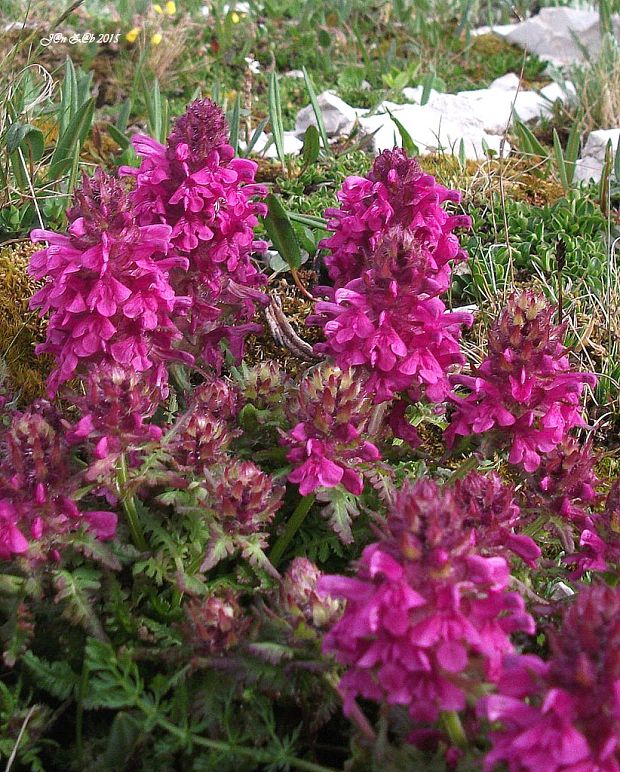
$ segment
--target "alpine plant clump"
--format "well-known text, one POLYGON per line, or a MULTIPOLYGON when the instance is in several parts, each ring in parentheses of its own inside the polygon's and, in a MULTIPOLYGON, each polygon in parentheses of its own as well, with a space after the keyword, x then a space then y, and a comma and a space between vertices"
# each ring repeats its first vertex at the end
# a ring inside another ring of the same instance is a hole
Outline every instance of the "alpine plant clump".
POLYGON ((452 382, 469 390, 468 396, 452 395, 455 411, 445 435, 450 445, 460 436, 491 433, 490 438, 498 445, 510 444, 509 463, 523 466, 527 472, 534 472, 541 464, 541 455, 554 451, 566 438, 571 429, 585 425, 580 402, 584 385, 594 386, 597 380, 593 374, 572 371, 567 351, 562 341, 566 326, 552 323, 553 309, 543 296, 527 291, 514 294, 488 334, 488 354, 480 366, 473 369, 472 375, 459 374, 452 377, 452 382))
POLYGON ((222 365, 220 342, 225 340, 237 361, 242 357, 244 337, 249 333, 260 331, 260 326, 250 321, 258 304, 267 303, 266 297, 258 288, 267 281, 251 261, 252 252, 266 250, 266 243, 255 239, 254 230, 260 216, 266 214, 266 205, 259 200, 266 195, 266 188, 254 182, 257 164, 249 159, 235 158, 233 149, 228 142, 228 127, 222 110, 210 99, 199 99, 191 103, 184 114, 176 120, 166 146, 145 135, 137 135, 131 140, 142 162, 139 168, 121 167, 120 174, 136 178, 132 199, 138 221, 143 225, 164 223, 171 227, 171 246, 187 262, 187 268, 173 273, 172 284, 177 295, 189 299, 187 312, 179 323, 191 352, 214 366, 222 365))
MULTIPOLYGON (((180 766, 207 768, 222 751, 266 767, 327 769, 322 732, 343 702, 360 768, 402 763, 403 768, 506 768, 512 772, 620 772, 620 591, 615 586, 620 562, 620 481, 602 498, 606 467, 597 464, 593 438, 581 439, 583 387, 595 385, 594 374, 574 371, 551 305, 532 290, 514 294, 488 334, 488 354, 465 374, 461 338, 473 315, 446 307, 454 268, 467 258, 456 232, 471 225, 469 217, 449 211, 461 196, 441 185, 400 148, 380 153, 366 177, 348 177, 327 215, 330 235, 321 242, 331 286, 318 288, 310 323, 321 328, 322 340, 288 372, 291 340, 285 364, 263 360, 263 345, 243 362, 244 338, 254 332, 267 281, 253 257, 267 246, 254 236, 268 190, 256 182, 257 163, 234 156, 223 111, 213 101, 198 98, 176 121, 165 144, 143 135, 132 138, 140 166, 83 179, 69 210, 67 233, 33 230, 32 240, 48 244, 31 258, 30 274, 39 284, 30 306, 48 317, 47 338, 37 349, 55 360, 46 399, 25 408, 0 384, 0 561, 10 566, 1 583, 0 662, 17 670, 6 688, 42 675, 63 681, 54 692, 69 704, 81 689, 84 710, 99 709, 96 725, 116 727, 108 686, 117 676, 146 697, 132 703, 131 732, 150 761, 166 763, 171 747, 180 766), (480 445, 459 459, 450 451, 459 438, 481 435, 480 445), (434 429, 443 424, 448 448, 437 453, 434 429), (182 684, 181 697, 169 700, 161 684, 182 684), (281 715, 302 723, 283 738, 281 715), (41 638, 54 635, 59 643, 51 660, 41 638), (83 683, 77 667, 84 661, 93 677, 83 683), (173 742, 150 739, 155 726, 173 742), (50 587, 55 599, 41 612, 50 587), (63 634, 69 622, 80 634, 63 634)), ((37 738, 23 736, 29 754, 37 738)))
POLYGON ((31 235, 32 241, 46 241, 48 246, 32 256, 29 269, 31 276, 46 283, 31 299, 31 307, 49 316, 46 340, 35 351, 52 355, 57 363, 47 383, 50 396, 55 395, 60 385, 75 376, 82 377, 93 364, 117 364, 143 374, 166 393, 168 364, 172 361, 192 365, 198 357, 219 368, 223 360, 222 343, 226 344, 234 359, 241 358, 245 336, 262 328, 250 319, 267 297, 258 288, 267 281, 251 260, 252 252, 265 249, 265 243, 254 239, 254 229, 267 207, 260 201, 267 191, 253 181, 257 165, 251 160, 235 158, 227 139, 227 125, 221 109, 208 100, 196 100, 175 123, 166 147, 143 134, 133 138, 136 151, 143 160, 140 168, 122 167, 120 180, 97 170, 91 179, 85 177, 68 212, 69 226, 66 235, 36 228, 31 235))
POLYGON ((327 576, 319 582, 319 590, 346 601, 345 613, 326 635, 323 648, 347 668, 339 686, 345 697, 345 711, 350 714, 357 696, 383 703, 406 706, 412 719, 423 722, 436 721, 442 712, 464 710, 468 697, 477 698, 484 681, 492 682, 499 678, 503 656, 514 651, 509 635, 517 631, 534 632, 534 622, 526 611, 522 596, 508 590, 510 571, 504 558, 487 549, 484 557, 478 547, 476 527, 466 526, 467 514, 451 489, 443 490, 432 481, 405 484, 389 514, 387 538, 364 548, 355 577, 327 576))
POLYGON ((448 312, 440 296, 449 288, 452 264, 467 258, 453 232, 456 227, 469 227, 470 219, 463 215, 449 216, 440 205, 446 201, 459 201, 459 194, 437 184, 432 176, 423 173, 416 161, 398 149, 381 153, 367 178, 349 177, 339 195, 341 209, 328 210, 328 225, 335 233, 321 244, 330 251, 325 260, 334 288, 322 288, 327 299, 316 302, 316 314, 309 321, 323 328, 326 341, 315 345, 316 351, 330 356, 342 370, 350 367, 363 368, 368 377, 367 388, 377 403, 390 400, 401 392, 415 402, 424 397, 436 402, 444 400, 450 389, 447 373, 453 366, 465 363, 459 345, 461 326, 472 324, 473 316, 464 312, 448 312))
POLYGON ((31 308, 49 315, 46 341, 36 347, 36 353, 48 353, 54 357, 56 365, 48 380, 48 394, 54 397, 60 385, 75 376, 84 376, 91 365, 116 364, 142 373, 155 384, 165 389, 167 382, 166 363, 170 361, 192 362, 194 358, 178 349, 183 335, 174 321, 189 305, 189 299, 176 294, 170 279, 171 269, 188 270, 188 260, 171 251, 171 225, 163 223, 140 224, 125 185, 98 169, 92 179, 84 178, 81 187, 74 194, 74 204, 67 212, 69 223, 67 235, 38 229, 32 231, 32 241, 48 241, 48 246, 31 257, 29 273, 46 284, 31 299, 31 308))

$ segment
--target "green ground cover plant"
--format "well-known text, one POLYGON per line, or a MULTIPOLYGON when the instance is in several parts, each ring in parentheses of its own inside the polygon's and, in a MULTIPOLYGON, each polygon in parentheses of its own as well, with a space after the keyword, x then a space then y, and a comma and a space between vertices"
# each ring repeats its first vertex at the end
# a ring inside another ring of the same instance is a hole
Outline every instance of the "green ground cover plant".
POLYGON ((300 156, 285 156, 281 143, 297 112, 326 87, 368 109, 416 84, 455 91, 482 86, 511 70, 535 86, 547 80, 542 62, 490 36, 470 34, 479 23, 511 21, 533 9, 478 2, 319 3, 288 0, 249 4, 120 2, 106 6, 92 0, 61 11, 53 4, 8 3, 3 16, 29 24, 7 30, 0 47, 0 767, 9 770, 392 770, 610 770, 619 765, 618 646, 620 299, 617 276, 618 200, 610 152, 601 185, 577 184, 570 171, 586 131, 604 120, 588 100, 601 63, 585 63, 576 114, 558 107, 547 121, 511 129, 512 157, 413 156, 406 144, 374 156, 358 131, 328 143, 322 125, 307 130, 300 156), (103 47, 82 43, 40 46, 41 35, 80 33, 114 36, 103 47), (255 154, 250 146, 263 129, 274 135, 276 158, 255 154))

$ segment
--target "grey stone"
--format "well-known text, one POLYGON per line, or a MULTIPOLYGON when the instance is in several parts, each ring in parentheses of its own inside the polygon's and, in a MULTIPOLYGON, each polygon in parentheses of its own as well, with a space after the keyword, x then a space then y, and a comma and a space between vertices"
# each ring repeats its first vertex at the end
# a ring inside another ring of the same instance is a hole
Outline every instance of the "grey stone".
POLYGON ((577 162, 575 166, 575 180, 580 181, 584 181, 593 180, 599 182, 604 168, 606 149, 611 140, 613 155, 617 152, 619 141, 620 143, 620 128, 605 130, 597 130, 590 133, 583 149, 581 157, 577 162))
MULTIPOLYGON (((318 96, 317 101, 321 112, 327 135, 331 137, 335 137, 349 134, 355 124, 357 117, 356 110, 331 91, 325 91, 318 96)), ((295 132, 298 136, 302 136, 310 124, 316 125, 316 118, 312 106, 308 105, 299 111, 296 119, 295 132)))
MULTIPOLYGON (((567 65, 583 61, 582 46, 590 56, 596 56, 600 50, 601 42, 600 24, 598 11, 564 7, 548 7, 542 9, 538 14, 518 24, 479 28, 475 34, 485 34, 492 33, 498 35, 547 61, 560 65, 567 65)), ((620 17, 615 16, 613 20, 614 34, 620 37, 620 17)))

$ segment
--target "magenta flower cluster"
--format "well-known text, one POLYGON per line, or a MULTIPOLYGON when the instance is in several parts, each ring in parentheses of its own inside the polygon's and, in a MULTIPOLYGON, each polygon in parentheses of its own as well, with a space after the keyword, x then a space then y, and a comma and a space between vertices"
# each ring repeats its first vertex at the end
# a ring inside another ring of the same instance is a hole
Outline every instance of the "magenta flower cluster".
POLYGON ((554 451, 565 439, 572 428, 585 425, 580 404, 581 395, 584 385, 595 386, 596 380, 593 374, 572 371, 567 350, 562 343, 565 326, 552 323, 553 309, 543 296, 527 291, 513 295, 488 335, 488 354, 480 366, 473 369, 472 375, 459 374, 452 377, 452 382, 469 390, 468 396, 451 395, 455 408, 446 436, 448 443, 453 444, 457 437, 492 432, 492 438, 499 445, 510 442, 509 462, 523 466, 527 472, 533 472, 541 464, 541 455, 554 451))
POLYGON ((81 511, 76 502, 76 495, 81 479, 74 467, 70 449, 65 438, 60 416, 48 402, 33 405, 25 411, 15 413, 10 424, 0 435, 0 559, 7 560, 13 556, 27 553, 33 559, 57 556, 56 543, 59 536, 84 527, 101 539, 110 539, 115 535, 117 516, 113 511, 81 511))
POLYGON ((327 212, 333 235, 321 244, 331 252, 325 259, 334 287, 326 290, 328 300, 316 302, 316 314, 309 322, 322 326, 326 340, 314 346, 318 352, 330 355, 340 368, 364 367, 369 375, 368 388, 377 403, 389 400, 404 390, 415 400, 425 396, 434 401, 443 401, 450 389, 446 373, 454 365, 464 363, 459 346, 461 325, 472 323, 472 315, 462 312, 449 313, 440 297, 450 285, 451 264, 467 257, 452 230, 470 225, 469 218, 463 215, 449 216, 440 205, 447 200, 458 201, 460 195, 437 184, 432 176, 423 173, 416 161, 398 149, 381 153, 367 178, 349 177, 339 195, 342 207, 327 212))
POLYGON ((293 398, 286 407, 289 418, 294 427, 283 436, 283 442, 291 448, 286 458, 296 467, 288 476, 289 482, 298 483, 301 495, 307 495, 321 487, 331 488, 341 484, 351 493, 359 495, 363 488, 363 478, 359 464, 375 461, 379 458, 379 450, 367 437, 367 431, 372 411, 372 404, 367 395, 368 386, 350 370, 344 372, 326 362, 309 371, 302 377, 293 398))
POLYGON ((500 764, 511 772, 595 772, 616 772, 620 767, 620 590, 602 584, 583 588, 564 616, 560 629, 549 634, 550 657, 547 663, 532 655, 510 657, 505 661, 497 693, 481 701, 478 712, 494 723, 499 722, 502 728, 491 733, 492 748, 485 758, 485 770, 493 770, 500 764))
POLYGON ((48 381, 50 397, 55 394, 59 386, 76 375, 83 375, 91 365, 104 363, 115 364, 147 374, 151 381, 163 387, 168 382, 164 362, 171 360, 191 361, 176 348, 183 336, 172 319, 187 305, 187 299, 177 297, 170 281, 170 273, 173 268, 187 269, 188 259, 173 254, 170 249, 171 226, 164 224, 139 225, 128 195, 122 183, 98 170, 92 179, 84 178, 82 186, 75 194, 75 204, 68 212, 70 224, 66 235, 43 230, 33 230, 33 241, 47 241, 49 246, 32 256, 29 273, 46 284, 32 298, 31 307, 49 315, 46 341, 37 347, 37 353, 48 353, 56 359, 56 366, 48 381))
POLYGON ((150 443, 158 442, 162 436, 162 428, 147 421, 155 412, 162 397, 159 389, 144 381, 136 371, 113 364, 106 363, 94 366, 83 381, 84 394, 71 395, 80 417, 76 424, 68 429, 66 436, 71 445, 81 446, 88 459, 89 465, 84 474, 84 480, 88 483, 99 483, 107 488, 109 497, 115 486, 116 467, 120 458, 124 453, 128 466, 137 466, 143 459, 144 448, 150 443))
POLYGON ((574 567, 574 578, 580 578, 585 571, 603 572, 617 569, 620 564, 620 477, 618 477, 609 490, 603 510, 599 512, 590 512, 588 518, 583 518, 578 522, 585 525, 580 535, 579 544, 579 550, 566 558, 566 562, 574 567))
POLYGON ((116 364, 143 374, 165 392, 167 383, 166 364, 174 360, 192 364, 197 355, 219 367, 222 359, 221 343, 225 341, 234 357, 240 359, 245 335, 261 328, 250 320, 258 304, 267 301, 258 288, 266 280, 251 262, 251 252, 265 247, 252 236, 259 215, 267 210, 258 199, 266 194, 264 188, 254 183, 255 162, 233 158, 233 149, 226 143, 227 129, 222 110, 209 100, 196 100, 175 123, 166 148, 145 135, 134 138, 135 149, 144 159, 139 169, 124 167, 120 173, 136 181, 131 192, 126 182, 97 171, 92 179, 85 178, 68 213, 69 225, 67 235, 39 229, 32 232, 33 241, 46 241, 49 245, 31 258, 30 273, 46 284, 31 300, 31 307, 49 315, 47 339, 36 351, 53 355, 57 363, 48 383, 50 396, 75 375, 83 375, 92 364, 116 364))
POLYGON ((361 556, 356 577, 328 576, 320 580, 319 589, 333 597, 347 600, 343 616, 325 636, 324 649, 347 668, 339 686, 345 697, 345 712, 351 712, 356 695, 375 701, 406 706, 414 721, 435 721, 441 712, 463 710, 468 696, 474 696, 484 680, 493 681, 500 675, 503 656, 514 651, 510 636, 515 631, 534 632, 534 620, 526 613, 522 596, 508 590, 510 572, 504 557, 482 552, 477 546, 476 528, 466 526, 467 515, 451 488, 442 490, 435 482, 406 483, 397 498, 388 520, 389 534, 384 541, 368 545, 361 556))
POLYGON ((144 135, 134 136, 133 145, 142 162, 140 168, 122 167, 121 174, 135 177, 136 185, 132 198, 138 222, 144 226, 161 223, 171 226, 171 243, 173 250, 187 261, 188 269, 174 272, 173 285, 178 296, 189 298, 187 310, 179 324, 194 354, 217 366, 221 363, 220 341, 225 339, 236 360, 242 357, 244 335, 261 329, 250 321, 256 311, 256 304, 266 302, 266 297, 258 289, 266 280, 250 260, 251 252, 265 250, 266 244, 253 238, 259 215, 266 214, 266 206, 258 200, 266 195, 266 188, 253 182, 257 166, 254 161, 234 157, 234 150, 228 143, 228 129, 222 110, 209 99, 194 101, 176 122, 165 146, 144 135))

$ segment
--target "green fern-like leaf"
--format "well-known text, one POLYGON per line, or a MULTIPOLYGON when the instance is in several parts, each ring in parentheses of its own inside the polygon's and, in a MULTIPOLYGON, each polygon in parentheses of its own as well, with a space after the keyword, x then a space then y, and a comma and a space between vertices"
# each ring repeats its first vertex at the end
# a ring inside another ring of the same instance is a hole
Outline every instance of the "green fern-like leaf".
POLYGON ((63 616, 74 624, 81 625, 93 636, 102 639, 106 637, 101 625, 93 609, 96 596, 101 587, 100 574, 97 570, 84 567, 79 567, 73 571, 59 570, 54 572, 53 581, 56 591, 55 602, 63 605, 63 616))
POLYGON ((130 653, 125 652, 122 657, 118 657, 111 644, 95 639, 89 639, 86 646, 85 655, 86 664, 91 674, 88 686, 88 692, 84 700, 85 708, 104 708, 111 709, 132 708, 140 704, 144 691, 144 686, 136 664, 132 661, 130 653))
POLYGON ((359 515, 358 500, 355 496, 339 485, 322 491, 317 495, 317 500, 327 504, 322 510, 322 514, 328 521, 329 525, 345 545, 351 544, 353 540, 353 534, 351 528, 352 520, 359 515))
POLYGON ((77 532, 72 536, 71 545, 73 549, 87 558, 113 571, 120 571, 122 567, 120 560, 113 553, 109 545, 94 537, 87 532, 77 532))
POLYGON ((67 662, 63 660, 49 662, 41 659, 31 652, 27 650, 20 660, 35 678, 37 687, 46 691, 54 697, 60 700, 65 700, 75 693, 80 677, 75 673, 67 662))

